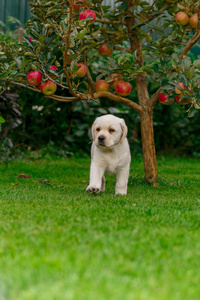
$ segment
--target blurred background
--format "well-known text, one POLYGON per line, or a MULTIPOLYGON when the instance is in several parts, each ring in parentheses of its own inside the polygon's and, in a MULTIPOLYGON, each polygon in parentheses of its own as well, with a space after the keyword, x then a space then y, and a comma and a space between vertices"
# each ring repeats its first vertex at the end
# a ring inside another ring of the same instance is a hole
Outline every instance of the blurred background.
MULTIPOLYGON (((133 155, 141 155, 140 123, 138 116, 134 111, 127 107, 101 98, 100 105, 94 102, 88 103, 84 101, 69 103, 64 103, 58 102, 45 98, 41 94, 11 85, 9 89, 0 94, 0 115, 7 121, 2 126, 0 134, 0 154, 1 160, 9 160, 15 157, 21 157, 28 155, 33 158, 39 158, 51 154, 66 156, 88 156, 90 152, 90 128, 95 118, 100 115, 107 113, 111 113, 124 118, 129 128, 128 137, 133 155)), ((188 118, 187 113, 187 106, 179 106, 175 103, 171 106, 167 106, 157 103, 154 110, 154 129, 157 154, 164 155, 171 155, 200 157, 200 116, 198 112, 193 118, 188 118)), ((31 16, 28 0, 0 0, 0 41, 6 40, 11 42, 19 39, 18 35, 20 30, 31 16)), ((195 48, 191 53, 191 57, 200 55, 199 48, 195 48)), ((137 101, 137 95, 135 87, 133 82, 133 87, 132 100, 137 101)), ((152 82, 149 88, 150 94, 154 93, 157 87, 152 82)), ((114 1, 109 0, 105 0, 104 4, 114 6, 114 1)))

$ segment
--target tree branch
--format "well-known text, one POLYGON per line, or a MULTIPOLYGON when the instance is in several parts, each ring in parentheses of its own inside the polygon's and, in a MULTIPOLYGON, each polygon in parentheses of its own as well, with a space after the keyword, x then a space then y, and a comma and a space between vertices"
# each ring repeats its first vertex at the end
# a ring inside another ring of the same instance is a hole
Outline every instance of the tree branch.
MULTIPOLYGON (((94 85, 92 77, 89 70, 86 58, 85 50, 84 49, 83 56, 83 60, 86 67, 86 74, 90 87, 90 92, 92 96, 94 92, 94 85)), ((83 42, 83 47, 84 45, 84 40, 83 42)))
MULTIPOLYGON (((80 98, 74 97, 66 97, 55 95, 51 95, 53 96, 47 96, 45 97, 50 98, 58 101, 67 102, 71 102, 75 100, 80 100, 80 98)), ((35 92, 42 93, 41 90, 35 87, 32 87, 26 84, 21 83, 13 81, 9 81, 10 84, 12 84, 16 85, 20 87, 28 88, 29 90, 33 90, 35 92)))
POLYGON ((11 81, 5 80, 7 81, 11 84, 12 84, 22 87, 27 88, 36 92, 41 93, 41 90, 36 88, 37 87, 32 87, 26 84, 21 83, 13 81, 12 79, 11 81))
POLYGON ((52 77, 47 74, 43 66, 41 67, 45 76, 46 77, 57 85, 61 87, 63 88, 61 89, 68 89, 69 91, 69 88, 68 87, 61 84, 57 82, 53 79, 52 78, 52 77))
POLYGON ((73 94, 72 87, 69 74, 67 70, 67 58, 69 46, 69 40, 71 32, 71 25, 73 17, 73 0, 70 0, 69 3, 69 11, 70 9, 69 16, 69 27, 68 32, 65 36, 64 34, 65 42, 65 47, 63 63, 63 70, 65 74, 67 81, 68 86, 70 94, 74 95, 73 94))
POLYGON ((179 56, 180 59, 183 59, 184 56, 187 55, 187 54, 192 47, 197 43, 200 38, 200 30, 198 33, 197 31, 194 35, 191 40, 189 40, 181 54, 179 56))
POLYGON ((80 100, 79 98, 73 97, 66 97, 55 95, 51 95, 53 96, 46 96, 44 97, 48 98, 61 102, 72 102, 76 100, 80 100))
POLYGON ((140 22, 136 24, 132 27, 132 30, 138 27, 140 27, 147 24, 148 23, 156 18, 162 14, 163 14, 163 13, 166 9, 170 7, 171 4, 167 4, 161 9, 160 10, 160 14, 155 15, 151 16, 148 18, 147 18, 140 22))
POLYGON ((96 18, 96 20, 94 21, 107 24, 117 25, 119 24, 122 25, 120 24, 125 25, 126 25, 126 22, 124 21, 110 21, 106 19, 102 19, 96 18))
POLYGON ((130 107, 138 113, 140 113, 142 109, 141 106, 131 100, 114 94, 109 92, 104 91, 100 92, 94 93, 94 99, 101 98, 101 97, 108 98, 111 100, 112 100, 116 102, 124 104, 130 107))
POLYGON ((154 94, 149 101, 148 104, 150 110, 153 111, 154 106, 156 103, 158 99, 159 93, 161 92, 162 88, 159 88, 154 94))

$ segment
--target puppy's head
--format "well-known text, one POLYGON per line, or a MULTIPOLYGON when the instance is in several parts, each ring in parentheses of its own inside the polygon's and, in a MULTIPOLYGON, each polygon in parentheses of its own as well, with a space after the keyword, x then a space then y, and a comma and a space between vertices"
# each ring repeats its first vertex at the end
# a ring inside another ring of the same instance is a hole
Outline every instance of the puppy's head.
POLYGON ((92 137, 94 142, 97 147, 104 149, 111 149, 117 144, 122 143, 127 134, 127 127, 124 120, 122 119, 109 114, 110 115, 106 115, 96 118, 92 126, 92 137))

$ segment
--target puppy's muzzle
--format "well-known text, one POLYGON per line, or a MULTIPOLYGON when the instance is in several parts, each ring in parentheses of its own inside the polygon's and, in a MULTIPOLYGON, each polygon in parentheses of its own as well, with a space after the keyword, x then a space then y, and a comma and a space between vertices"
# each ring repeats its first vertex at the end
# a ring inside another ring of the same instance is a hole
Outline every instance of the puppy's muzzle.
POLYGON ((105 144, 105 138, 106 140, 105 136, 101 135, 98 137, 98 143, 100 146, 104 146, 105 144))

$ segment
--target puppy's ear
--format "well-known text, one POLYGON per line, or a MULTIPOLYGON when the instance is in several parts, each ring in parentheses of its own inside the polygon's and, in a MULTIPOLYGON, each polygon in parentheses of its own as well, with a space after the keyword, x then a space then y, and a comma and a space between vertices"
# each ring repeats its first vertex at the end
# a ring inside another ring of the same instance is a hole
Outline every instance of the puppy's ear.
POLYGON ((121 119, 121 123, 120 123, 122 130, 122 134, 121 138, 120 143, 123 143, 124 140, 127 135, 128 131, 128 129, 125 123, 124 119, 121 119))
POLYGON ((96 118, 95 121, 94 121, 91 129, 92 137, 93 142, 95 139, 95 128, 96 118))

